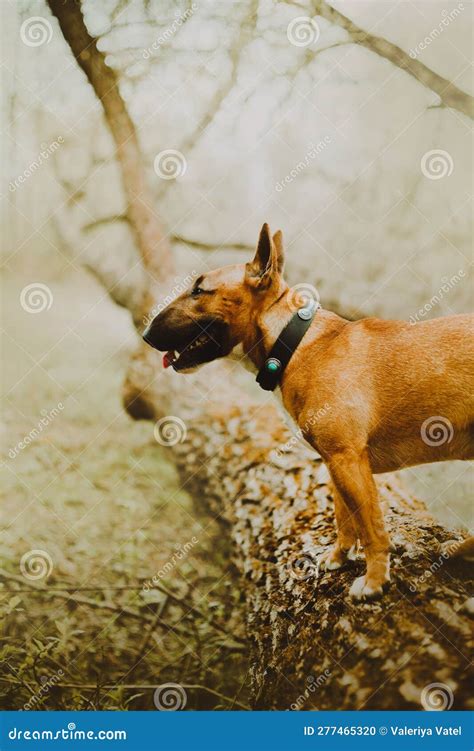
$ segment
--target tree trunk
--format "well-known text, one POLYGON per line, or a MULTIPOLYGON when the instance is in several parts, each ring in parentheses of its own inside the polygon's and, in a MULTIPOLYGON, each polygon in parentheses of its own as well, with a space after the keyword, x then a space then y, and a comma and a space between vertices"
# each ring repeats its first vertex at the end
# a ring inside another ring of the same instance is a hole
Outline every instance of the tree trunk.
MULTIPOLYGON (((147 185, 141 152, 135 127, 130 117, 119 90, 119 83, 115 71, 106 64, 104 55, 97 47, 96 40, 91 37, 85 25, 79 0, 47 0, 52 13, 56 16, 63 34, 78 64, 82 68, 102 105, 108 127, 113 138, 116 149, 116 156, 121 170, 123 187, 127 203, 127 217, 134 236, 140 256, 144 259, 149 273, 149 281, 159 279, 171 273, 172 265, 167 241, 158 217, 152 209, 153 197, 147 185)), ((151 307, 151 284, 144 286, 144 296, 135 307, 134 314, 138 316, 135 320, 136 326, 143 326, 140 311, 151 307)))
POLYGON ((338 571, 318 574, 317 560, 334 539, 333 505, 327 473, 320 459, 303 447, 284 428, 274 407, 263 399, 260 406, 229 385, 230 376, 223 365, 207 366, 205 377, 160 373, 159 364, 137 358, 127 380, 125 402, 139 398, 142 412, 155 421, 169 415, 158 428, 165 443, 167 426, 169 449, 178 466, 184 488, 191 492, 202 509, 218 516, 233 539, 237 564, 241 572, 251 652, 253 697, 255 708, 296 709, 416 709, 442 699, 459 709, 468 707, 470 692, 468 682, 469 656, 472 646, 472 624, 467 600, 471 581, 466 563, 446 560, 445 544, 455 536, 430 518, 423 504, 406 495, 395 479, 378 482, 395 551, 392 555, 392 584, 382 601, 358 605, 347 597, 352 578, 362 573, 362 560, 338 571), (436 694, 435 683, 443 684, 436 694))
MULTIPOLYGON (((328 548, 334 536, 333 507, 325 469, 318 457, 298 445, 284 428, 268 396, 260 393, 256 402, 234 383, 230 365, 216 363, 189 377, 161 371, 159 355, 143 343, 132 357, 124 388, 124 405, 133 417, 161 421, 154 429, 158 439, 169 446, 181 474, 182 485, 193 494, 203 511, 219 517, 234 542, 237 563, 241 571, 251 653, 254 705, 258 708, 404 709, 434 704, 440 700, 457 708, 468 707, 467 673, 471 631, 467 604, 469 577, 463 564, 447 562, 441 546, 453 536, 429 517, 423 505, 408 496, 392 481, 379 483, 396 552, 393 556, 393 584, 381 603, 355 604, 348 599, 348 586, 363 564, 318 576, 316 557, 328 548)), ((172 262, 149 206, 140 151, 134 128, 118 90, 117 81, 86 29, 77 3, 48 0, 76 57, 103 104, 106 119, 116 143, 129 210, 129 217, 146 275, 142 294, 129 301, 129 310, 139 330, 144 312, 171 286, 165 280, 172 272, 172 262), (161 291, 154 283, 163 280, 161 291)))

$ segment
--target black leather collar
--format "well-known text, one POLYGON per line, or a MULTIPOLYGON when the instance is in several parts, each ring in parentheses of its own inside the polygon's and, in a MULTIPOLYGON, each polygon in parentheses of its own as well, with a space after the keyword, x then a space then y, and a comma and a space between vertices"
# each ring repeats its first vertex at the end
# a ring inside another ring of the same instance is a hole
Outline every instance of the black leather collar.
POLYGON ((284 371, 287 365, 311 324, 320 305, 315 301, 311 301, 303 307, 299 308, 281 332, 271 349, 262 367, 258 372, 256 380, 264 390, 272 391, 278 386, 284 371))

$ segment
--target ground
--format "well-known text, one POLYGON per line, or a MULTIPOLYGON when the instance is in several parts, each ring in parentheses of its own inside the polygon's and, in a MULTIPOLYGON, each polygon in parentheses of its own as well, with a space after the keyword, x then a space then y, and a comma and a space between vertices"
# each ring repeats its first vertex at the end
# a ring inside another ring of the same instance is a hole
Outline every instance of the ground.
POLYGON ((51 307, 39 313, 25 312, 20 303, 21 290, 32 280, 15 274, 3 286, 9 290, 5 305, 4 384, 6 429, 3 445, 5 499, 2 503, 6 529, 1 538, 2 595, 0 613, 7 616, 0 642, 2 706, 11 709, 115 708, 152 709, 161 701, 154 689, 170 681, 184 687, 187 708, 238 708, 247 704, 247 652, 237 604, 239 593, 225 542, 216 521, 200 515, 186 491, 180 487, 169 452, 155 441, 152 423, 133 423, 121 408, 120 391, 128 357, 137 340, 126 313, 112 305, 96 282, 74 271, 68 276, 47 281, 53 297, 51 307))

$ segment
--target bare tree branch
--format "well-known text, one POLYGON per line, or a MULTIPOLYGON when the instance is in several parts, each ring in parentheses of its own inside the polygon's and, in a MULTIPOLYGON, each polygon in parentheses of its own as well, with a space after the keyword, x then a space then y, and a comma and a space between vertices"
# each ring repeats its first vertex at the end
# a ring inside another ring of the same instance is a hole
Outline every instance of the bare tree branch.
MULTIPOLYGON (((200 250, 209 251, 214 251, 218 249, 229 249, 246 251, 250 252, 254 252, 254 246, 240 242, 232 243, 212 243, 194 239, 182 235, 172 234, 167 236, 171 243, 182 243, 200 250)), ((129 216, 122 214, 118 214, 98 219, 83 226, 83 231, 91 231, 99 228, 105 225, 117 222, 129 222, 129 216)))
MULTIPOLYGON (((185 155, 190 153, 206 129, 211 124, 223 103, 236 84, 238 72, 238 67, 242 51, 252 38, 258 18, 258 10, 259 0, 252 0, 249 9, 241 23, 240 30, 230 51, 230 56, 232 65, 232 69, 229 78, 223 88, 217 91, 193 133, 186 138, 182 143, 179 148, 185 155)), ((165 192, 167 186, 163 184, 159 196, 165 192)))
POLYGON ((172 234, 169 239, 173 242, 182 243, 200 250, 209 251, 214 251, 220 249, 224 250, 227 249, 247 251, 250 253, 254 251, 254 246, 239 242, 233 243, 212 243, 196 240, 180 235, 172 234))
POLYGON ((438 95, 445 106, 457 110, 474 120, 474 98, 460 89, 453 83, 430 69, 423 63, 413 58, 398 46, 381 37, 370 34, 358 26, 350 19, 339 11, 332 7, 324 0, 313 0, 313 6, 316 14, 345 29, 353 42, 362 46, 388 60, 413 77, 420 83, 438 95))

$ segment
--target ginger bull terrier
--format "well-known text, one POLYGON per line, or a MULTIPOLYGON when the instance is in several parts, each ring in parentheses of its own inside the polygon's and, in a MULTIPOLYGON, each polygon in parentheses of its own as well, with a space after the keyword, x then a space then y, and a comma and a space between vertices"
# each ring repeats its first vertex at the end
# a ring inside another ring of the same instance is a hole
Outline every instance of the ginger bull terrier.
POLYGON ((474 347, 472 315, 455 315, 413 324, 372 318, 350 321, 305 300, 295 305, 295 295, 282 276, 284 257, 281 231, 271 236, 268 224, 263 224, 253 262, 223 267, 200 276, 191 287, 154 318, 143 335, 146 342, 164 353, 163 365, 183 374, 218 358, 232 355, 263 375, 261 383, 265 389, 278 387, 284 408, 298 425, 306 441, 323 457, 333 481, 337 535, 335 544, 320 562, 326 570, 338 569, 360 541, 365 552, 366 574, 353 581, 349 594, 357 600, 379 596, 390 579, 389 541, 373 475, 417 464, 474 458, 474 347))

